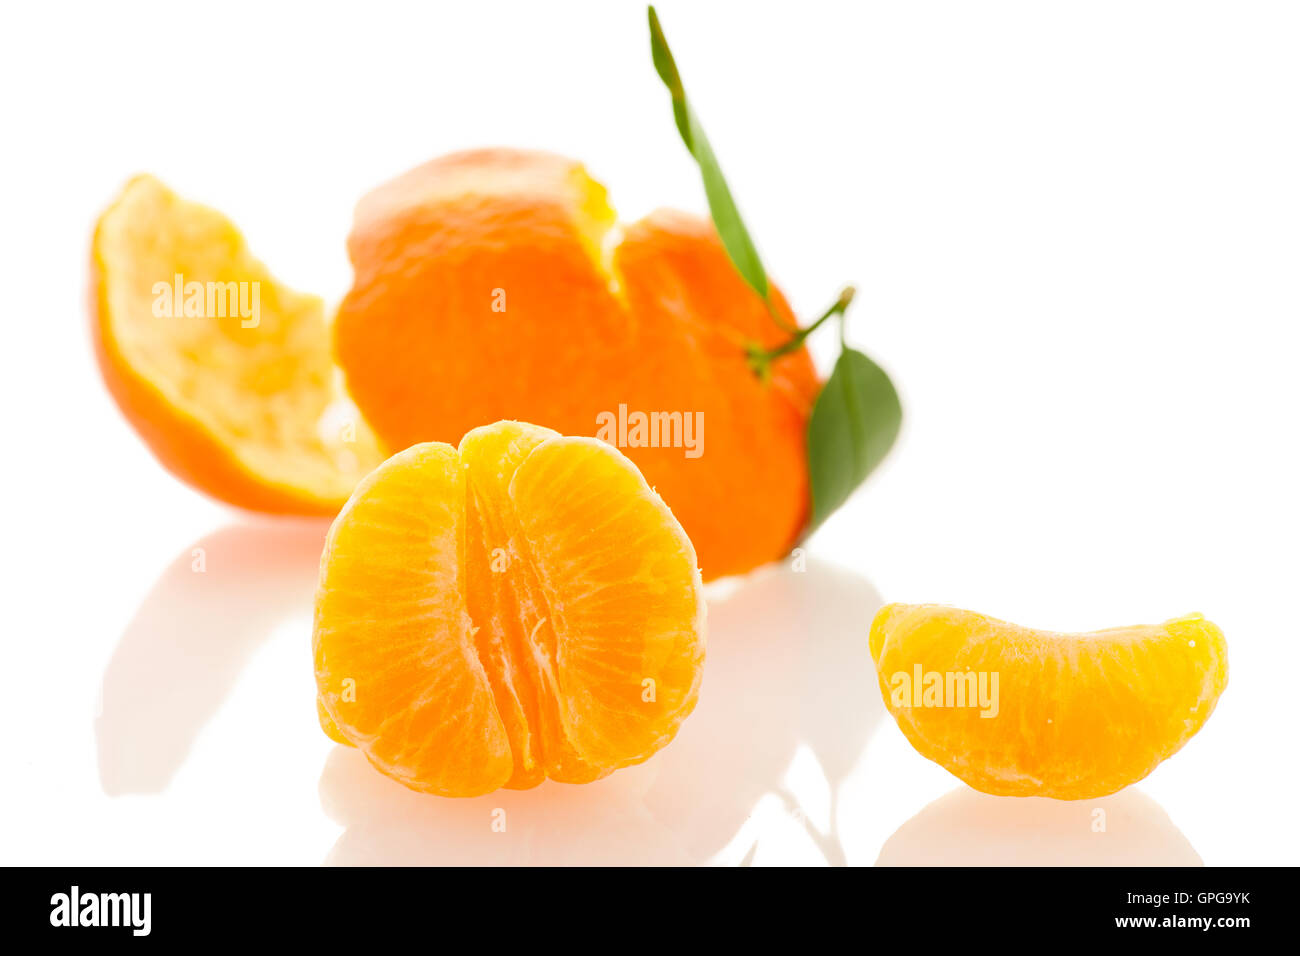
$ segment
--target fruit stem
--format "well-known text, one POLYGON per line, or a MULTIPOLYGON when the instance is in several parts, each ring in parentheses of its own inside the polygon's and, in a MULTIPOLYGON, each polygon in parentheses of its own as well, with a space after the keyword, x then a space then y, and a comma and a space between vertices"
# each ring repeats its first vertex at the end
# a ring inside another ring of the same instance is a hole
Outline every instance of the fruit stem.
POLYGON ((766 380, 770 371, 770 366, 773 361, 800 348, 811 334, 833 317, 839 317, 841 347, 844 343, 844 333, 846 322, 842 319, 856 294, 855 286, 847 285, 841 292, 838 298, 823 314, 808 326, 794 331, 793 335, 785 342, 771 349, 766 348, 759 344, 751 342, 746 347, 747 360, 750 366, 760 378, 766 380))

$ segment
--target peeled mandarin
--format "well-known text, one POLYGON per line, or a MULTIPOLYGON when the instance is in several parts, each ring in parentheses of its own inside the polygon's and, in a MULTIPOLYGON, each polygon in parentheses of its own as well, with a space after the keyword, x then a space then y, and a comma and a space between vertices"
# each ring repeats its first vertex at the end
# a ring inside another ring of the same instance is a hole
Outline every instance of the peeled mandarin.
POLYGON ((501 422, 469 431, 457 448, 441 443, 418 444, 394 456, 363 480, 334 523, 322 557, 313 633, 321 726, 331 738, 358 747, 378 770, 414 789, 447 796, 473 796, 504 787, 528 788, 547 778, 580 784, 644 760, 667 744, 695 705, 703 667, 705 608, 694 549, 668 508, 619 450, 592 438, 565 438, 550 430, 518 422, 501 422))

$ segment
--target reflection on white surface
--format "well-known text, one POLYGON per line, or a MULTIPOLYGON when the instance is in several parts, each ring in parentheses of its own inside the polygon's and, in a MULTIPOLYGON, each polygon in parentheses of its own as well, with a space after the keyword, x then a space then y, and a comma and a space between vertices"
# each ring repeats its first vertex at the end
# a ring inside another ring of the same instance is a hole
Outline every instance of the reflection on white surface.
POLYGON ((414 793, 377 773, 351 748, 335 747, 320 780, 322 805, 345 829, 325 861, 331 864, 668 864, 751 861, 766 841, 783 839, 782 831, 797 826, 825 863, 845 862, 837 828, 837 793, 882 714, 866 644, 869 623, 881 601, 865 578, 812 560, 804 572, 777 566, 711 590, 705 677, 699 703, 675 740, 647 763, 580 787, 548 782, 530 791, 501 791, 478 798, 457 801, 414 793), (804 805, 805 795, 791 785, 789 770, 797 752, 813 756, 831 805, 826 814, 804 805), (759 803, 783 805, 785 814, 756 814, 759 803))
POLYGON ((1131 787, 1104 798, 1077 801, 991 796, 963 786, 932 802, 895 832, 881 850, 877 866, 1202 866, 1201 858, 1157 802, 1131 787))
POLYGON ((160 577, 123 634, 104 673, 96 732, 101 785, 109 795, 160 792, 167 787, 199 732, 231 690, 250 655, 270 635, 278 623, 311 607, 326 525, 315 523, 234 524, 202 538, 180 554, 160 577))
POLYGON ((669 830, 658 823, 638 799, 640 767, 587 785, 573 786, 547 782, 530 791, 503 791, 472 799, 446 799, 414 792, 380 774, 355 749, 339 746, 331 751, 320 780, 321 803, 329 816, 347 827, 324 862, 335 865, 518 865, 536 863, 559 865, 682 864, 689 861, 669 830))

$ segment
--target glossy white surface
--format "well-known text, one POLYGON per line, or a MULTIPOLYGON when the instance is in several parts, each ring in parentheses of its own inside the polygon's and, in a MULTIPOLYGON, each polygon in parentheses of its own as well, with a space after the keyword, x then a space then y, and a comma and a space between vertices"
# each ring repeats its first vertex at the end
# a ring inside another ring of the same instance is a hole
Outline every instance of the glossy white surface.
POLYGON ((367 4, 344 16, 310 5, 88 5, 75 16, 35 4, 0 11, 2 112, 8 148, 0 153, 0 250, 7 304, 0 372, 5 444, 0 578, 5 582, 0 863, 750 862, 755 863, 1089 862, 1297 863, 1295 705, 1300 656, 1296 419, 1300 305, 1300 11, 1285 3, 660 4, 684 77, 770 268, 803 315, 816 314, 848 279, 859 284, 850 337, 889 369, 904 394, 906 429, 889 462, 809 545, 807 571, 778 566, 711 590, 709 659, 700 707, 675 743, 648 764, 582 789, 559 785, 459 802, 416 796, 376 774, 316 729, 309 647, 310 601, 322 527, 250 521, 201 498, 162 472, 119 415, 96 378, 82 305, 89 224, 129 174, 144 169, 232 215, 279 277, 336 299, 350 282, 343 244, 354 199, 389 175, 449 149, 495 142, 545 147, 584 158, 627 220, 664 204, 702 211, 703 196, 652 68, 640 4, 367 4), (1073 630, 1155 621, 1198 609, 1223 626, 1230 644, 1231 684, 1203 732, 1136 789, 1081 805, 985 799, 916 754, 881 708, 866 650, 866 627, 880 600, 952 602, 1034 626, 1073 630), (1104 835, 1090 827, 1097 807, 1108 811, 1104 835))

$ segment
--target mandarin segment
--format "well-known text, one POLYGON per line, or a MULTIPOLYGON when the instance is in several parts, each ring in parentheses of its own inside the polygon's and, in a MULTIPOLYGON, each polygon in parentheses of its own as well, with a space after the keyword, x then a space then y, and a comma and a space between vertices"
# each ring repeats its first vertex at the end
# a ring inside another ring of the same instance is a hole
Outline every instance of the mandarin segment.
POLYGON ((499 708, 512 730, 516 772, 508 786, 519 789, 535 785, 545 777, 571 783, 589 782, 603 775, 599 767, 591 765, 577 752, 565 733, 554 680, 556 649, 550 612, 522 538, 518 514, 509 492, 517 468, 544 442, 561 437, 556 432, 523 423, 503 422, 470 431, 461 442, 459 450, 471 491, 468 502, 472 533, 469 538, 470 606, 483 659, 494 680, 499 708))
POLYGON ((602 766, 622 766, 645 759, 669 741, 694 704, 702 671, 704 608, 692 544, 676 522, 664 522, 665 506, 629 460, 608 445, 590 438, 561 438, 541 444, 519 467, 510 483, 510 498, 519 516, 526 562, 534 570, 548 616, 548 633, 556 648, 554 672, 548 674, 568 736, 586 759, 602 766))
POLYGON ((536 785, 546 778, 583 783, 645 759, 668 742, 694 706, 704 660, 704 602, 694 551, 672 514, 625 457, 602 441, 564 438, 549 430, 512 421, 471 430, 458 449, 439 443, 419 444, 387 461, 361 484, 333 526, 322 561, 314 640, 321 721, 326 733, 359 747, 378 769, 413 788, 454 797, 536 785))
MULTIPOLYGON (((572 436, 599 436, 602 419, 620 412, 688 416, 703 429, 688 449, 684 429, 659 444, 622 441, 617 444, 670 506, 694 544, 706 579, 744 572, 787 553, 807 522, 810 501, 804 434, 819 381, 803 347, 774 363, 770 379, 760 380, 746 362, 747 345, 774 346, 786 337, 781 327, 736 271, 709 221, 662 210, 618 232, 604 190, 577 162, 544 153, 496 148, 455 154, 432 161, 377 189, 359 204, 348 246, 356 277, 335 324, 335 351, 352 395, 390 448, 431 440, 454 442, 483 422, 520 417, 572 436)), ((787 327, 796 320, 778 290, 772 306, 787 327)))
POLYGON ((362 482, 331 528, 323 555, 316 603, 314 637, 316 679, 320 699, 338 731, 384 773, 415 789, 460 795, 484 794, 503 786, 514 770, 508 738, 477 651, 465 600, 465 476, 455 448, 426 443, 394 456, 362 482))
POLYGON ((331 358, 329 333, 321 300, 283 287, 251 253, 236 227, 220 213, 177 196, 152 176, 134 178, 97 223, 92 245, 92 331, 99 368, 118 405, 158 459, 177 476, 216 499, 251 510, 281 513, 334 515, 360 477, 381 460, 375 438, 341 390, 331 358))
POLYGON ((1064 634, 1030 629, 944 605, 894 605, 883 607, 872 624, 869 643, 884 701, 913 747, 977 789, 990 794, 1081 799, 1108 795, 1147 776, 1158 764, 1181 748, 1207 720, 1227 682, 1227 649, 1221 630, 1198 614, 1172 620, 1160 625, 1119 628, 1083 634, 1064 634))

